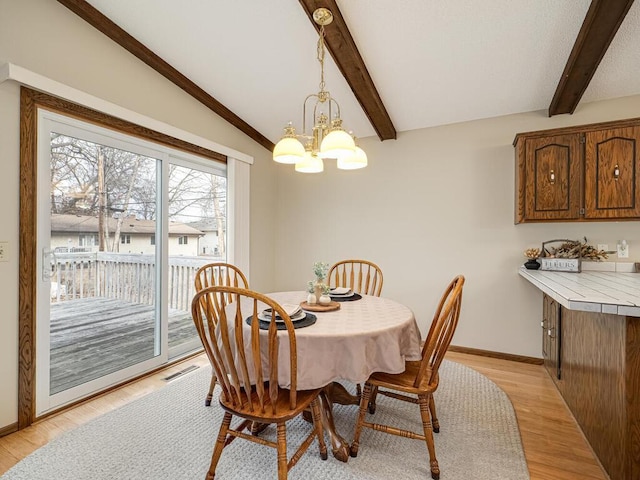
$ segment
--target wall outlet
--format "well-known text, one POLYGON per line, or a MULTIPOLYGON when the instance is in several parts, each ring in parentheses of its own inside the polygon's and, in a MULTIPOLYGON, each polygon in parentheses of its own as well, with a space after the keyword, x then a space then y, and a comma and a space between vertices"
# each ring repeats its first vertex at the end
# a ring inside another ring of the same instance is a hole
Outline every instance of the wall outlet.
POLYGON ((622 240, 621 242, 617 244, 617 254, 618 258, 628 258, 629 256, 629 247, 625 240, 622 240))
POLYGON ((8 243, 10 242, 4 241, 0 241, 0 262, 8 262, 8 243))
POLYGON ((597 249, 600 251, 605 251, 605 252, 609 251, 609 249, 608 244, 597 244, 597 249))

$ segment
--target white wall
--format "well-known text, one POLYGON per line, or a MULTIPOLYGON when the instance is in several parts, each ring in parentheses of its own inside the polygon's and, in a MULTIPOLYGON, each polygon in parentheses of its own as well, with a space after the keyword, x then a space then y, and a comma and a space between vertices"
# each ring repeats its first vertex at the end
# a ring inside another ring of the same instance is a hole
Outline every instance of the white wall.
MULTIPOLYGON (((10 62, 105 100, 208 139, 254 157, 255 161, 251 169, 251 231, 268 233, 274 222, 276 171, 272 164, 269 152, 196 101, 54 0, 0 0, 0 64, 10 62)), ((9 241, 9 262, 0 263, 0 303, 3 312, 0 318, 0 382, 3 387, 0 393, 0 429, 17 421, 18 339, 19 135, 19 86, 10 80, 0 84, 0 166, 2 173, 0 177, 0 241, 9 241)), ((273 287, 273 264, 274 239, 269 235, 261 235, 251 241, 250 283, 255 289, 266 291, 273 287)))
POLYGON ((525 261, 523 251, 544 241, 557 238, 587 238, 590 243, 608 243, 611 248, 623 237, 630 245, 630 259, 640 259, 640 222, 618 222, 539 224, 514 225, 514 135, 521 132, 640 116, 640 96, 580 106, 575 114, 548 118, 545 112, 535 112, 400 133, 397 140, 381 142, 374 138, 359 140, 369 157, 369 168, 355 171, 338 171, 334 162, 325 161, 325 173, 311 176, 295 173, 290 166, 279 167, 281 179, 278 207, 277 287, 282 290, 301 289, 312 277, 313 261, 333 262, 345 258, 365 258, 379 264, 384 274, 383 294, 409 305, 415 313, 424 336, 431 321, 434 309, 444 287, 455 274, 462 273, 466 278, 461 320, 452 344, 488 350, 537 357, 541 356, 540 326, 541 293, 517 275, 517 270, 525 261))

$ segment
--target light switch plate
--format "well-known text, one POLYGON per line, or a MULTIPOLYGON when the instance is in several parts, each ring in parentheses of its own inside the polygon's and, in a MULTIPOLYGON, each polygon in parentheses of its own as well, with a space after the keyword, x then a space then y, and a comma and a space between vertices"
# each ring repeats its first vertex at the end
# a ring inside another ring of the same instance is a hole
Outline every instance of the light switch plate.
POLYGON ((0 262, 8 262, 8 243, 10 242, 4 241, 0 241, 0 262))
POLYGON ((617 246, 617 254, 618 258, 628 258, 629 256, 629 248, 627 243, 621 244, 623 243, 619 243, 617 246))

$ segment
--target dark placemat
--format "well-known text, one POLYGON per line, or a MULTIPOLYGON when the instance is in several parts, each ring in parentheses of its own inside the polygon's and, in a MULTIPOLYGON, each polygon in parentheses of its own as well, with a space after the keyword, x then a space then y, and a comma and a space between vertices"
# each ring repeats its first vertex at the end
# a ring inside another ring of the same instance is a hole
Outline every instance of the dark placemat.
MULTIPOLYGON (((312 325, 316 322, 317 318, 316 316, 310 313, 306 313, 306 315, 303 319, 292 322, 294 329, 306 327, 312 325)), ((269 321, 264 321, 259 319, 260 329, 269 329, 270 323, 269 321)), ((286 330, 286 325, 282 322, 276 322, 277 330, 286 330)), ((249 325, 251 325, 252 317, 247 317, 245 321, 249 325)))
POLYGON ((330 293, 330 297, 333 301, 340 302, 344 302, 360 300, 363 297, 359 294, 354 292, 354 295, 349 297, 331 296, 331 294, 330 293))

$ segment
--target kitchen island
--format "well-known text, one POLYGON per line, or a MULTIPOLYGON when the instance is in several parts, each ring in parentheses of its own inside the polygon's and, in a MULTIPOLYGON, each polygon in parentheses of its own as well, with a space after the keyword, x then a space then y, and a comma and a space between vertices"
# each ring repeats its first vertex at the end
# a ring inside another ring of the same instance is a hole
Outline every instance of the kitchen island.
POLYGON ((522 269, 518 273, 542 292, 543 302, 542 315, 543 343, 542 348, 545 364, 558 389, 604 468, 612 480, 640 479, 640 273, 624 273, 591 271, 580 273, 569 273, 522 269))

